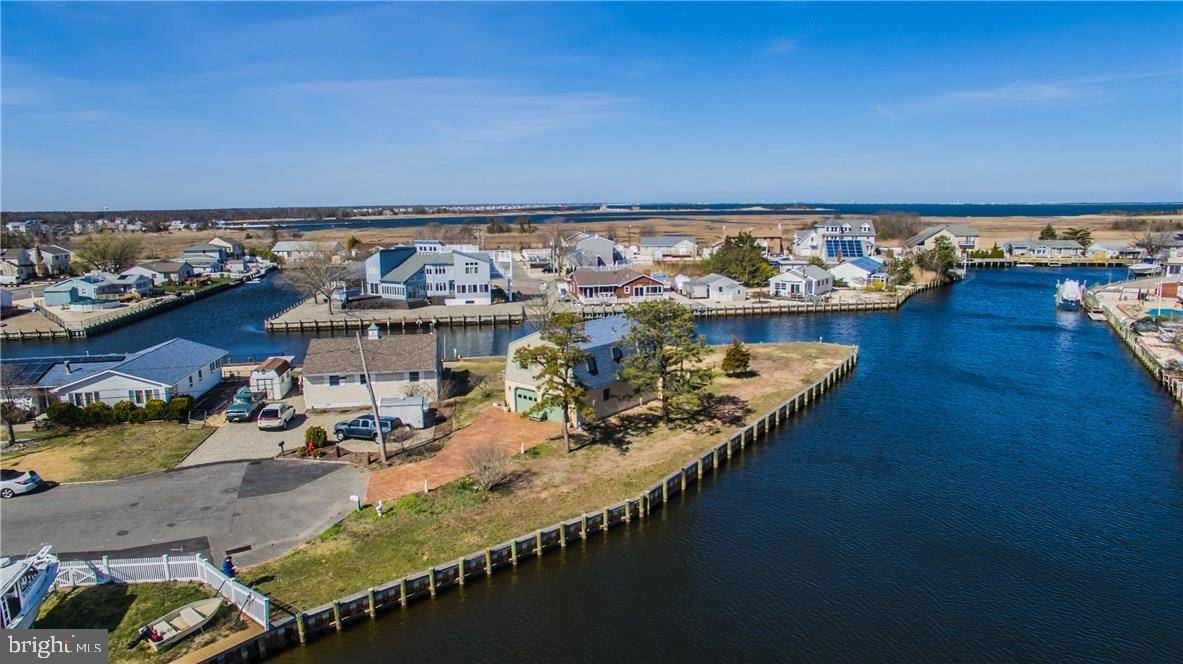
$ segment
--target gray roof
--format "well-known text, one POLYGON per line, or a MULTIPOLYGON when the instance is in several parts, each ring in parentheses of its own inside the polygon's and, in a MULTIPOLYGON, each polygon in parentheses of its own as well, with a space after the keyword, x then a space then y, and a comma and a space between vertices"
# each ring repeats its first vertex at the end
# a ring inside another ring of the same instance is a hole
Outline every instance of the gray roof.
POLYGON ((718 285, 731 287, 742 286, 739 282, 727 276, 715 273, 711 273, 702 277, 687 282, 687 285, 703 285, 710 286, 720 282, 718 285))
POLYGON ((1050 239, 1048 240, 1041 240, 1033 241, 1030 246, 1047 246, 1050 248, 1083 248, 1076 240, 1054 239, 1050 239))
MULTIPOLYGON (((393 335, 372 339, 364 338, 361 342, 365 350, 367 367, 371 373, 384 373, 410 371, 434 371, 438 362, 438 344, 436 334, 418 334, 393 335)), ((303 375, 362 373, 362 364, 356 338, 343 337, 339 338, 319 338, 310 340, 303 367, 303 375)))
POLYGON ((112 369, 117 372, 164 384, 173 385, 198 369, 224 357, 228 354, 225 350, 180 338, 173 339, 132 354, 127 360, 112 369))
POLYGON ((68 255, 72 253, 69 250, 59 245, 54 245, 51 244, 47 245, 40 245, 40 251, 43 253, 61 255, 68 255))
POLYGON ((198 245, 193 245, 184 249, 184 252, 200 252, 215 251, 222 252, 226 251, 226 247, 217 245, 203 244, 196 244, 198 245))
POLYGON ((801 266, 792 268, 771 278, 770 281, 785 277, 785 275, 790 275, 802 278, 811 278, 815 280, 820 280, 834 277, 826 270, 811 264, 801 266))
POLYGON ((904 246, 913 246, 921 244, 942 230, 946 230, 953 235, 957 237, 977 237, 981 235, 977 230, 969 226, 961 224, 941 224, 927 227, 904 241, 904 246))
POLYGON ((674 246, 682 242, 687 242, 695 243, 695 237, 687 235, 658 235, 660 236, 640 237, 640 246, 647 247, 657 247, 674 246))
POLYGON ((407 255, 407 258, 383 275, 381 281, 401 283, 409 279, 427 265, 453 265, 453 258, 451 253, 419 252, 407 255))
POLYGON ((276 252, 289 251, 320 251, 337 252, 342 250, 340 243, 336 241, 327 241, 323 242, 313 241, 279 241, 272 247, 272 251, 276 252))
POLYGON ((148 261, 137 266, 156 272, 164 274, 177 273, 181 270, 181 266, 189 263, 186 261, 148 261))

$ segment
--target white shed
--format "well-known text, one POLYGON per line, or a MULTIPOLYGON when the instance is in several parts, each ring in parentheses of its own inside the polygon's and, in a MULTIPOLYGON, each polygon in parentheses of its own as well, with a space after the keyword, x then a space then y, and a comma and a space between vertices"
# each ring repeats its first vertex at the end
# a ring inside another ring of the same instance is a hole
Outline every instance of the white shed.
POLYGON ((396 417, 405 425, 418 429, 426 427, 426 414, 428 410, 428 404, 426 398, 419 396, 411 396, 409 397, 385 397, 378 401, 379 415, 385 417, 396 417))
POLYGON ((292 370, 290 358, 276 356, 269 358, 253 370, 250 376, 249 385, 252 391, 265 393, 269 400, 278 400, 284 398, 291 388, 292 384, 292 370))

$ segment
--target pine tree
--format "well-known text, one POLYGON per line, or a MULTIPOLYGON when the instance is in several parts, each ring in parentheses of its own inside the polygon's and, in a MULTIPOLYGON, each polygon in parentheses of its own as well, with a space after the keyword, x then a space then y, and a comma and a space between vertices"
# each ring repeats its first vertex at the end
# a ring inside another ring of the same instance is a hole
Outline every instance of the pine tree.
POLYGON ((656 393, 661 401, 663 422, 669 423, 672 418, 690 415, 702 409, 713 372, 702 363, 706 348, 703 338, 697 334, 693 313, 689 308, 670 300, 641 302, 630 308, 625 315, 633 322, 624 342, 635 349, 635 353, 625 358, 619 375, 640 393, 656 393))
POLYGON ((581 315, 569 312, 552 314, 542 325, 540 335, 545 344, 520 348, 515 352, 514 360, 523 366, 538 368, 534 378, 539 381, 540 394, 536 403, 526 414, 533 415, 557 408, 562 412, 561 426, 565 449, 571 451, 569 432, 569 413, 574 412, 581 418, 587 420, 594 418, 595 412, 585 403, 585 389, 575 377, 575 368, 587 360, 588 356, 581 345, 589 340, 584 330, 584 321, 581 315))
POLYGON ((732 341, 725 354, 721 367, 725 374, 732 376, 749 371, 751 354, 749 349, 737 338, 733 336, 732 341))

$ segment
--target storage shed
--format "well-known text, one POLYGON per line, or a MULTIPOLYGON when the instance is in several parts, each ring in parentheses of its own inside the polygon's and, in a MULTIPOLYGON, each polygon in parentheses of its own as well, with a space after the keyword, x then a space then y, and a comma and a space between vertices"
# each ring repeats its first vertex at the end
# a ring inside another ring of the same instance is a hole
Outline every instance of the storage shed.
POLYGON ((292 384, 292 369, 290 359, 278 356, 269 358, 253 370, 250 376, 249 383, 251 391, 264 392, 268 400, 278 400, 284 398, 291 388, 292 384))

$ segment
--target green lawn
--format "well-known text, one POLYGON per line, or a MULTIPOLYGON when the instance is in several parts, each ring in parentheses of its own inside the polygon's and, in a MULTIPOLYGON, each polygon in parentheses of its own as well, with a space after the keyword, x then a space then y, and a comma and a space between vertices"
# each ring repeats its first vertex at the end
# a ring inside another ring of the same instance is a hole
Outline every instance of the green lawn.
MULTIPOLYGON (((60 433, 37 432, 28 436, 37 442, 19 449, 0 453, 0 462, 5 468, 34 469, 46 480, 60 482, 106 480, 117 479, 173 467, 212 432, 213 428, 189 429, 177 423, 147 423, 82 429, 60 433)), ((25 441, 25 437, 18 433, 18 440, 25 441)))
MULTIPOLYGON (((713 390, 720 397, 708 420, 689 427, 666 428, 650 409, 638 409, 614 418, 618 438, 610 442, 602 440, 565 454, 561 442, 551 441, 514 458, 512 468, 520 478, 510 486, 490 493, 477 491, 466 477, 424 495, 416 494, 386 503, 382 519, 370 508, 354 513, 310 543, 278 559, 243 571, 240 578, 275 598, 303 610, 450 560, 521 534, 633 496, 712 447, 742 423, 780 403, 848 357, 849 347, 801 343, 777 345, 751 345, 754 372, 744 377, 720 377, 713 390)), ((715 350, 710 360, 717 367, 722 349, 715 350)))
POLYGON ((122 585, 114 584, 57 590, 47 599, 35 624, 36 628, 108 629, 109 661, 144 663, 167 662, 186 652, 225 636, 239 626, 234 607, 223 606, 218 615, 199 633, 160 653, 153 652, 142 643, 129 651, 126 646, 144 625, 187 603, 214 596, 207 587, 195 584, 154 583, 122 585))

